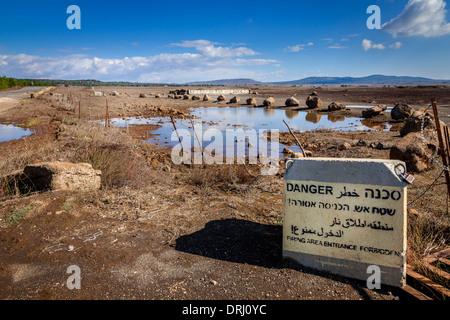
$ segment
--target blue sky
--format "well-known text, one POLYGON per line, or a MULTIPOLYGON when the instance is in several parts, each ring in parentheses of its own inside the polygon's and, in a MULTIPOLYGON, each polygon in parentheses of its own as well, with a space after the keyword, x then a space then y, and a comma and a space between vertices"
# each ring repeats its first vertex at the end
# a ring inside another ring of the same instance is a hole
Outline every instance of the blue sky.
POLYGON ((20 6, 12 2, 2 3, 0 10, 0 74, 17 77, 67 79, 95 79, 109 81, 178 82, 232 78, 251 78, 262 81, 294 80, 310 76, 363 76, 375 74, 421 76, 439 79, 450 79, 450 64, 448 60, 450 49, 450 20, 445 0, 401 0, 285 1, 253 0, 231 1, 109 1, 60 0, 56 1, 22 1, 20 6), (66 11, 70 5, 77 5, 81 10, 81 30, 69 30, 65 24, 70 15, 66 11), (365 22, 371 16, 366 11, 371 4, 380 7, 382 29, 369 30, 365 22))

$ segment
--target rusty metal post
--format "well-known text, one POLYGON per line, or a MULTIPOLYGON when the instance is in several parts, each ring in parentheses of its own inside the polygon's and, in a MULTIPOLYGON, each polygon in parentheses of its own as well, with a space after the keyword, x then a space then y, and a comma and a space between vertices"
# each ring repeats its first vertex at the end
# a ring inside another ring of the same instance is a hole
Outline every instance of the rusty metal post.
POLYGON ((108 128, 109 126, 109 109, 107 99, 106 100, 106 117, 105 124, 105 128, 108 128))
POLYGON ((448 169, 448 158, 444 144, 444 140, 443 140, 440 122, 438 113, 436 100, 433 98, 432 100, 432 104, 434 116, 435 117, 436 129, 438 137, 440 151, 442 160, 445 170, 444 170, 446 181, 448 193, 450 197, 450 177, 448 169))

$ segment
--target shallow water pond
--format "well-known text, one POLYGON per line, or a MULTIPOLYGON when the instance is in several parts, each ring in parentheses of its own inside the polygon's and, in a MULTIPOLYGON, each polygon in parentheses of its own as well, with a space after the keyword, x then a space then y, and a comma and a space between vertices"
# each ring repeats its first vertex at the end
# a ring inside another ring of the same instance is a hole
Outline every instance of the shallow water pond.
POLYGON ((4 142, 19 139, 25 136, 29 136, 30 135, 34 133, 29 129, 27 128, 21 128, 15 125, 11 124, 0 124, 0 142, 4 142))
MULTIPOLYGON (((208 107, 210 108, 195 108, 190 113, 197 118, 193 120, 195 132, 192 128, 192 122, 188 119, 175 119, 178 136, 169 117, 143 118, 132 117, 111 119, 112 125, 123 127, 136 125, 157 124, 161 127, 151 132, 154 136, 144 141, 159 145, 176 146, 186 149, 198 148, 198 140, 201 140, 202 148, 213 150, 217 154, 228 155, 232 152, 240 157, 239 148, 245 148, 247 154, 251 151, 256 153, 275 156, 272 151, 280 154, 286 146, 282 144, 273 144, 269 141, 277 137, 269 134, 273 131, 289 131, 283 121, 284 119, 293 130, 309 131, 323 129, 345 131, 389 130, 389 125, 382 123, 372 123, 363 119, 348 117, 338 114, 320 114, 301 111, 263 108, 242 107, 238 108, 208 107), (271 139, 266 139, 268 134, 271 139)), ((299 148, 295 146, 288 147, 295 152, 300 152, 299 148)))

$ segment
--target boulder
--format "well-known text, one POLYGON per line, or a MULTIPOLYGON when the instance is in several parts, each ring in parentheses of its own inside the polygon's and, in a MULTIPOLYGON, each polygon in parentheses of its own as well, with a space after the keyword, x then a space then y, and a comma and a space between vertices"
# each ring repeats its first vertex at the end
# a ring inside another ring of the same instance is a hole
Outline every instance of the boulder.
POLYGON ((234 97, 230 99, 230 103, 234 103, 235 104, 240 102, 240 98, 236 97, 234 97))
POLYGON ((416 132, 420 132, 422 129, 422 121, 423 123, 423 127, 424 131, 431 130, 435 130, 436 128, 435 120, 433 116, 427 113, 422 113, 424 114, 415 114, 417 115, 406 119, 406 121, 402 128, 400 130, 400 134, 402 137, 408 135, 409 133, 416 132))
POLYGON ((251 105, 256 106, 257 104, 256 99, 252 98, 248 98, 246 101, 247 105, 251 105))
POLYGON ((265 99, 263 103, 264 106, 266 107, 270 107, 275 106, 275 99, 272 97, 268 97, 270 98, 265 99))
POLYGON ((217 101, 226 101, 226 97, 224 95, 220 95, 219 97, 218 95, 217 101))
POLYGON ((207 95, 204 95, 203 100, 204 101, 212 101, 213 99, 207 95))
POLYGON ((308 157, 312 157, 313 155, 313 153, 309 150, 305 150, 305 154, 304 154, 301 152, 294 152, 294 151, 290 149, 284 148, 282 152, 285 157, 294 158, 302 158, 306 156, 308 157))
POLYGON ((351 144, 347 142, 345 142, 339 146, 338 149, 341 150, 347 150, 351 149, 351 144))
POLYGON ((413 132, 407 135, 396 145, 391 147, 390 154, 390 159, 400 160, 405 162, 408 171, 419 173, 431 168, 433 156, 437 149, 437 144, 433 139, 426 140, 426 145, 422 139, 421 133, 413 132))
POLYGON ((193 97, 192 95, 192 100, 201 100, 201 97, 200 96, 194 95, 193 97))
POLYGON ((285 105, 288 107, 299 106, 300 103, 299 102, 295 97, 291 97, 289 98, 285 101, 285 105))
POLYGON ((139 98, 146 98, 146 95, 142 93, 139 95, 139 98))
POLYGON ((183 96, 184 101, 185 100, 189 100, 190 98, 190 96, 186 94, 184 95, 183 96))
POLYGON ((396 104, 392 110, 391 111, 391 118, 394 120, 403 120, 410 117, 414 114, 414 109, 408 105, 404 104, 396 104))
POLYGON ((334 102, 332 102, 328 107, 328 111, 334 111, 343 110, 347 107, 345 105, 340 103, 334 102))
POLYGON ((28 165, 23 169, 10 174, 2 178, 11 192, 19 194, 25 194, 31 192, 48 190, 69 191, 94 191, 100 189, 101 183, 101 170, 94 170, 90 164, 84 163, 77 164, 65 162, 54 162, 47 162, 28 165))
POLYGON ((362 116, 367 119, 368 118, 372 118, 384 114, 387 108, 387 106, 383 105, 377 105, 379 106, 375 106, 369 109, 367 109, 362 112, 362 116))
POLYGON ((28 179, 32 181, 37 190, 48 190, 75 191, 92 191, 100 189, 101 181, 101 170, 94 170, 90 164, 84 163, 77 164, 65 162, 46 162, 26 166, 23 171, 23 173, 28 179))
POLYGON ((316 92, 313 92, 306 100, 306 104, 308 108, 313 109, 318 109, 322 108, 322 102, 320 98, 318 97, 316 92))
POLYGON ((115 91, 113 91, 109 94, 112 96, 120 96, 119 92, 115 91))
POLYGON ((161 94, 155 94, 155 98, 161 98, 161 94))

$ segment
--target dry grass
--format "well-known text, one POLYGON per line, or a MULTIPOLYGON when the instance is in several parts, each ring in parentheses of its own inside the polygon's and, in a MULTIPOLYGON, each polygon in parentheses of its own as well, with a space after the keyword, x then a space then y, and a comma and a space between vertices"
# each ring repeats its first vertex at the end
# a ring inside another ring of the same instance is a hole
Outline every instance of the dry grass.
POLYGON ((428 278, 445 287, 450 288, 450 281, 431 272, 425 266, 423 259, 427 256, 447 248, 450 241, 450 221, 449 217, 442 215, 439 216, 431 213, 425 213, 418 216, 410 215, 409 217, 408 230, 408 264, 412 266, 414 269, 428 278))
MULTIPOLYGON (((57 161, 64 161, 76 163, 86 162, 92 165, 94 169, 102 171, 102 188, 118 188, 123 187, 140 188, 152 182, 156 176, 153 169, 149 167, 143 153, 152 146, 144 146, 138 143, 120 129, 112 127, 106 129, 103 125, 82 121, 66 119, 63 123, 57 125, 58 139, 56 140, 50 138, 39 141, 39 144, 33 143, 34 140, 23 140, 20 147, 11 148, 11 152, 0 157, 0 176, 22 169, 27 165, 38 162, 57 161)), ((0 183, 0 196, 11 193, 4 179, 0 183)))
POLYGON ((253 179, 246 171, 242 165, 214 164, 216 165, 194 165, 191 167, 186 175, 186 183, 204 188, 214 188, 218 187, 222 189, 228 189, 240 184, 245 184, 249 182, 253 179))
POLYGON ((155 177, 154 170, 149 167, 143 153, 144 146, 139 144, 119 128, 111 127, 106 129, 103 125, 87 122, 80 122, 73 126, 66 128, 65 133, 66 139, 69 138, 65 146, 70 146, 72 152, 66 153, 67 161, 78 163, 83 162, 91 164, 95 170, 102 170, 102 186, 105 188, 118 188, 123 187, 140 188, 151 182, 155 177))

